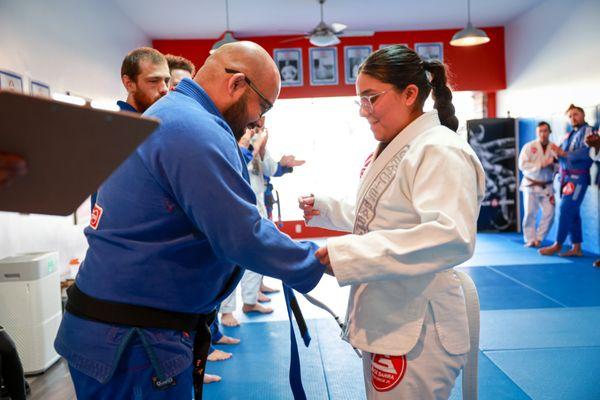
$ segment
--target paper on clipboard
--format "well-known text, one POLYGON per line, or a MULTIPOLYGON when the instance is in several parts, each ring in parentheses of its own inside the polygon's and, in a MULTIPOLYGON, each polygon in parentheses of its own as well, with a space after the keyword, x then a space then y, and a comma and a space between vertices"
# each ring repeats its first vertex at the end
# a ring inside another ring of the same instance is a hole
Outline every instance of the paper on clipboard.
POLYGON ((96 192, 102 182, 158 127, 158 120, 144 118, 134 113, 123 113, 99 110, 0 90, 0 151, 18 154, 27 160, 27 174, 13 181, 8 187, 0 188, 0 211, 57 215, 70 215, 92 193, 96 192))

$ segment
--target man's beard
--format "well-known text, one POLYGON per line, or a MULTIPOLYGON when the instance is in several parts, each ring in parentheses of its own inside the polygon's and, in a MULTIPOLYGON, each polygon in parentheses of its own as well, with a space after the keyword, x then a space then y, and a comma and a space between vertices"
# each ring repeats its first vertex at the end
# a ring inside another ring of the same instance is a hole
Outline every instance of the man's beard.
POLYGON ((248 124, 247 99, 247 95, 245 93, 239 100, 223 112, 223 117, 230 127, 232 131, 237 143, 245 132, 246 128, 248 124))
POLYGON ((137 107, 137 111, 141 113, 145 112, 145 111, 161 97, 160 95, 157 97, 153 99, 148 96, 145 94, 140 90, 136 90, 133 94, 133 98, 137 107))

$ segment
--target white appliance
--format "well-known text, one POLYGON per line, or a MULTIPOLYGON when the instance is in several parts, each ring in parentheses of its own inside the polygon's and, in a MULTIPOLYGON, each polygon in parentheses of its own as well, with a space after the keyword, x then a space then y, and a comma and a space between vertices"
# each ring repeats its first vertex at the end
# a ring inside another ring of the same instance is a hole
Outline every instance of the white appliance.
POLYGON ((4 327, 15 343, 26 374, 34 374, 43 372, 59 359, 59 355, 55 352, 53 344, 62 316, 60 280, 57 252, 41 252, 24 254, 6 258, 0 260, 0 324, 4 327))

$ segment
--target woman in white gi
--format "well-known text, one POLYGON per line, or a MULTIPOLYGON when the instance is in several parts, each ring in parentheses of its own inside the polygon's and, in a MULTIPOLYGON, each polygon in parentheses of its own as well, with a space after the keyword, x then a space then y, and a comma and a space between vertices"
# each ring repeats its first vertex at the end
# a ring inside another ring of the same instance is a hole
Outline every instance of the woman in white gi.
POLYGON ((452 268, 472 257, 476 236, 476 222, 485 187, 484 172, 473 150, 456 132, 458 123, 451 100, 453 95, 447 86, 445 66, 437 61, 423 61, 415 52, 404 46, 395 45, 373 52, 361 66, 356 84, 360 99, 360 114, 367 119, 379 144, 361 178, 356 205, 350 205, 318 194, 302 197, 299 204, 309 225, 351 231, 351 235, 327 239, 326 246, 318 250, 317 255, 341 285, 352 285, 349 299, 345 337, 352 345, 362 350, 366 391, 369 399, 447 399, 469 351, 469 336, 464 298, 460 282, 452 268), (424 114, 423 105, 432 89, 435 110, 424 114))
POLYGON ((556 162, 556 155, 550 145, 549 139, 551 131, 550 126, 547 122, 541 120, 536 129, 537 139, 525 144, 519 155, 518 166, 523 175, 523 179, 520 186, 524 196, 524 207, 523 230, 525 246, 530 247, 540 247, 541 243, 545 238, 553 222, 555 207, 553 184, 556 162), (536 231, 536 218, 541 207, 542 214, 539 225, 536 231))

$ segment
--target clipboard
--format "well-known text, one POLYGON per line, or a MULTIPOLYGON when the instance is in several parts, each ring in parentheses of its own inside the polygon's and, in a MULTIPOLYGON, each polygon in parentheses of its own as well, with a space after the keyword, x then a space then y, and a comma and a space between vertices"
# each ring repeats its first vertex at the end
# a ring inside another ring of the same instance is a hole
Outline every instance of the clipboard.
POLYGON ((145 118, 135 113, 106 111, 0 90, 0 151, 18 154, 27 161, 27 174, 14 180, 9 186, 0 189, 0 211, 44 214, 66 216, 72 214, 76 209, 90 194, 94 193, 107 178, 160 124, 157 120, 145 118))

